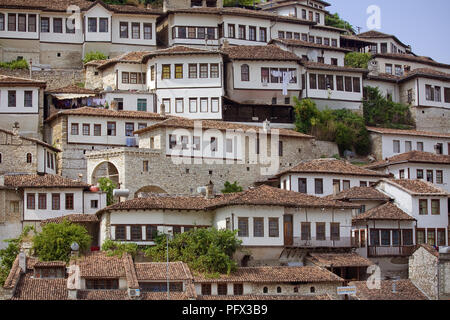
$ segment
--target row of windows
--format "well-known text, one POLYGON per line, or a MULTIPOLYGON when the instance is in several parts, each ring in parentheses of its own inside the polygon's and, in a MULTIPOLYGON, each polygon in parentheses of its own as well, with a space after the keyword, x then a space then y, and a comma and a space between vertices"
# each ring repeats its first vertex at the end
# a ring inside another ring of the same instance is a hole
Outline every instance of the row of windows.
MULTIPOLYGON (((16 107, 17 105, 17 94, 16 90, 8 90, 8 107, 16 107)), ((33 107, 33 91, 24 91, 24 107, 33 107)))
MULTIPOLYGON (((305 20, 309 19, 310 21, 314 21, 318 23, 319 25, 321 22, 321 17, 320 13, 315 13, 312 11, 308 11, 308 15, 307 16, 307 11, 306 9, 302 9, 302 13, 301 17, 304 21, 305 20), (315 17, 315 21, 314 19, 315 17)), ((309 5, 312 6, 312 4, 309 5)), ((315 5, 316 7, 318 6, 316 5, 315 5)))
MULTIPOLYGON (((428 215, 429 213, 429 209, 428 205, 429 201, 428 199, 420 199, 419 202, 419 215, 428 215)), ((440 200, 438 199, 432 199, 431 202, 431 215, 440 215, 440 200)))
POLYGON ((283 39, 290 39, 301 40, 305 42, 315 43, 316 44, 335 47, 338 47, 338 39, 320 37, 318 36, 313 36, 309 35, 306 33, 302 33, 282 31, 278 31, 278 38, 283 39))
POLYGON ((235 24, 228 24, 228 38, 232 38, 232 39, 236 38, 242 40, 254 41, 267 42, 267 28, 263 27, 259 27, 259 28, 259 38, 257 34, 257 30, 258 28, 255 26, 248 26, 248 35, 247 32, 247 26, 245 25, 238 25, 237 30, 237 35, 236 32, 236 28, 235 24))
MULTIPOLYGON (((47 193, 40 193, 37 195, 38 199, 38 210, 47 210, 47 193)), ((74 210, 74 193, 65 193, 65 210, 74 210)), ((60 210, 61 208, 60 204, 61 196, 58 192, 51 195, 51 200, 52 205, 51 210, 60 210)), ((36 210, 36 194, 32 193, 27 193, 27 209, 32 210, 36 210)))
POLYGON ((408 246, 413 245, 413 230, 409 229, 401 229, 403 230, 396 229, 390 230, 392 229, 370 229, 370 246, 408 246))
MULTIPOLYGON (((426 181, 433 183, 436 181, 436 184, 443 184, 444 182, 443 175, 443 171, 441 170, 436 170, 436 179, 434 179, 434 170, 426 170, 426 177, 426 181)), ((420 180, 425 178, 424 174, 425 170, 421 169, 417 169, 416 172, 416 179, 420 180)), ((403 169, 399 171, 399 178, 401 179, 405 179, 405 170, 403 169)), ((409 172, 409 168, 408 171, 408 177, 410 180, 409 172)))
MULTIPOLYGON (((425 86, 426 92, 426 100, 429 101, 441 102, 442 100, 441 86, 435 86, 427 85, 425 86)), ((444 99, 445 103, 450 103, 450 88, 444 88, 444 99)))
MULTIPOLYGON (((384 54, 387 53, 388 53, 388 43, 381 43, 380 46, 380 53, 384 54)), ((400 49, 395 45, 391 43, 391 53, 404 53, 402 54, 406 53, 400 49)), ((369 52, 373 54, 377 54, 378 52, 378 44, 374 44, 374 45, 369 46, 369 52)))
MULTIPOLYGON (((91 136, 91 126, 93 126, 93 136, 102 136, 102 124, 82 124, 82 136, 91 136)), ((108 122, 107 125, 107 132, 106 132, 108 136, 116 136, 116 122, 108 122)), ((133 132, 135 131, 135 123, 125 123, 125 136, 129 136, 129 137, 133 136, 133 132)), ((80 125, 77 123, 71 123, 71 135, 79 135, 79 129, 80 125)), ((147 123, 138 123, 138 130, 143 129, 147 127, 147 123)))
MULTIPOLYGON (((189 107, 188 111, 191 113, 198 113, 196 112, 205 113, 209 112, 214 113, 219 113, 220 103, 219 105, 220 99, 218 98, 209 98, 188 98, 189 103, 189 107)), ((171 99, 161 99, 165 107, 166 113, 184 113, 185 111, 184 98, 175 98, 175 110, 172 112, 171 99)))
POLYGON ((417 245, 424 244, 428 244, 432 246, 445 246, 446 244, 446 234, 445 229, 417 229, 416 232, 416 243, 417 245), (436 241, 437 238, 437 243, 436 241))
MULTIPOLYGON (((396 153, 401 153, 400 146, 400 140, 393 140, 393 152, 396 153)), ((444 150, 443 151, 444 147, 443 143, 438 143, 434 146, 436 154, 442 155, 444 150)), ((408 152, 412 151, 412 141, 405 141, 404 145, 405 147, 405 153, 408 152)), ((416 150, 419 151, 424 151, 424 143, 422 142, 417 142, 416 145, 416 150)), ((450 153, 450 148, 449 149, 449 155, 450 153)), ((449 142, 449 147, 450 147, 450 143, 449 142)))
MULTIPOLYGON (((308 189, 307 184, 308 179, 306 178, 299 178, 298 181, 298 192, 306 194, 308 193, 308 189)), ((323 183, 323 179, 315 179, 315 188, 316 194, 323 194, 323 183), (316 192, 318 191, 322 191, 321 193, 316 192)), ((341 190, 341 180, 337 179, 332 180, 333 190, 339 193, 341 190)), ((349 180, 343 180, 342 183, 342 190, 347 190, 351 188, 351 181, 349 180)), ((367 187, 368 185, 372 186, 376 183, 372 182, 364 181, 360 181, 360 187, 367 187)), ((282 182, 281 188, 284 190, 287 184, 287 180, 286 180, 282 182)))
MULTIPOLYGON (((402 76, 403 74, 403 69, 402 65, 395 65, 395 75, 398 76, 402 76)), ((390 74, 394 73, 393 72, 393 65, 391 64, 386 64, 385 67, 385 73, 390 74)))
MULTIPOLYGON (((7 31, 32 32, 36 32, 36 28, 37 16, 36 14, 23 14, 9 13, 7 16, 8 21, 7 22, 7 31)), ((5 31, 6 25, 5 14, 0 13, 0 31, 5 31)))
MULTIPOLYGON (((136 108, 137 106, 137 111, 147 111, 147 99, 143 98, 139 98, 135 101, 137 101, 136 108)), ((113 101, 117 102, 118 111, 119 110, 123 110, 124 106, 124 99, 122 98, 114 98, 113 101)), ((144 124, 139 124, 139 127, 143 127, 144 124)))
POLYGON ((217 32, 217 27, 193 27, 181 26, 177 26, 172 28, 172 39, 208 39, 213 40, 218 38, 216 36, 217 32))
MULTIPOLYGON (((140 282, 139 285, 142 293, 143 292, 167 292, 167 282, 140 282)), ((169 284, 169 288, 170 292, 182 292, 183 290, 183 284, 180 282, 170 282, 169 284)))
MULTIPOLYGON (((317 222, 315 223, 316 227, 316 240, 319 241, 325 241, 326 239, 326 223, 322 222, 317 222)), ((301 235, 300 239, 304 241, 308 241, 311 240, 311 223, 309 222, 302 222, 301 225, 301 235)), ((340 239, 340 223, 330 223, 330 240, 334 240, 339 241, 340 239)))
MULTIPOLYGON (((140 39, 141 37, 141 27, 143 31, 143 39, 146 40, 151 40, 152 38, 152 25, 151 23, 147 23, 131 22, 131 38, 134 39, 140 39)), ((129 38, 129 34, 130 22, 120 22, 119 24, 120 32, 120 38, 129 38)))
POLYGON ((135 72, 122 72, 122 83, 125 84, 146 84, 146 74, 145 72, 141 73, 135 72))
MULTIPOLYGON (((226 283, 218 283, 217 286, 217 291, 218 295, 224 296, 228 294, 228 284, 226 283)), ((210 283, 203 283, 205 284, 201 284, 201 294, 205 296, 206 295, 210 295, 212 294, 211 285, 210 283)), ((243 295, 243 284, 241 283, 233 283, 233 295, 243 295)))
MULTIPOLYGON (((189 79, 206 78, 219 78, 219 64, 188 64, 188 73, 187 75, 189 79)), ((182 79, 185 77, 184 68, 184 64, 174 64, 174 72, 172 75, 172 65, 168 64, 162 64, 162 70, 161 79, 171 79, 173 75, 174 79, 182 79)), ((151 80, 154 81, 155 77, 154 73, 155 71, 154 66, 151 66, 151 80)))
POLYGON ((309 74, 309 79, 310 89, 328 90, 333 90, 349 92, 354 92, 361 93, 361 81, 359 77, 335 76, 331 75, 315 74, 309 74), (336 78, 336 87, 335 89, 334 82, 334 78, 336 78))
MULTIPOLYGON (((290 76, 289 83, 293 84, 297 83, 297 68, 275 68, 261 67, 261 83, 283 83, 283 76, 290 76), (291 74, 286 75, 285 72, 289 72, 291 74)), ((241 81, 246 82, 250 81, 250 66, 244 63, 241 67, 241 81)))
MULTIPOLYGON (((127 241, 127 227, 131 228, 130 229, 130 241, 150 241, 154 240, 158 234, 158 225, 128 225, 130 226, 122 225, 115 225, 115 240, 123 241, 127 241), (145 235, 145 240, 144 239, 143 235, 145 235)), ((190 226, 172 226, 173 234, 179 234, 183 232, 187 232, 198 227, 190 226)))

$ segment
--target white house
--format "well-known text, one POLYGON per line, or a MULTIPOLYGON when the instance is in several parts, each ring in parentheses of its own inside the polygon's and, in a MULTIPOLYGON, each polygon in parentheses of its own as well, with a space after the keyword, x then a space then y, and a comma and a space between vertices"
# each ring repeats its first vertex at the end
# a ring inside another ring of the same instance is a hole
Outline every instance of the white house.
POLYGON ((22 196, 23 205, 24 211, 23 210, 22 220, 24 224, 33 225, 39 228, 39 222, 43 220, 74 214, 94 214, 99 210, 106 207, 106 194, 95 190, 91 190, 88 185, 79 181, 71 180, 57 175, 47 174, 43 175, 29 174, 27 175, 7 175, 4 177, 5 181, 5 186, 19 190, 22 196))
POLYGON ((322 197, 331 195, 356 187, 365 187, 372 186, 381 179, 388 176, 386 174, 362 168, 344 161, 335 159, 317 159, 302 162, 295 166, 278 174, 277 177, 279 179, 281 189, 322 197))
POLYGON ((423 152, 434 153, 438 155, 450 155, 450 134, 440 133, 427 131, 409 130, 405 130, 382 128, 368 127, 373 147, 372 153, 375 155, 378 160, 383 160, 400 154, 409 152, 414 150, 423 152))
POLYGON ((406 54, 411 52, 411 46, 407 45, 402 42, 394 35, 383 33, 375 30, 371 30, 366 32, 358 34, 357 37, 374 42, 374 44, 367 47, 365 51, 374 54, 380 53, 381 54, 406 54))
POLYGON ((46 86, 45 82, 30 79, 6 76, 0 76, 0 115, 4 115, 0 119, 0 127, 9 128, 17 121, 20 134, 36 138, 42 138, 42 133, 40 128, 43 120, 43 108, 44 90, 46 86))

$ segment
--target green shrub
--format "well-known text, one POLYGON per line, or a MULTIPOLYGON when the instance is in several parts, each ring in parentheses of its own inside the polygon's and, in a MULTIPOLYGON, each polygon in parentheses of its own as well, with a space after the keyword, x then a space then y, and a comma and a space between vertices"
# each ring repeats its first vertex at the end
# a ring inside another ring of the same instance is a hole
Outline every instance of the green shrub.
POLYGON ((356 68, 361 68, 366 69, 368 68, 368 64, 371 59, 371 55, 368 53, 352 52, 345 54, 345 60, 344 58, 345 66, 356 68))
POLYGON ((325 25, 334 27, 348 30, 350 33, 355 34, 355 31, 352 25, 348 22, 340 18, 339 14, 337 13, 336 13, 331 15, 327 14, 325 16, 325 25))
POLYGON ((220 191, 224 194, 235 193, 244 191, 242 190, 244 189, 240 186, 239 185, 237 181, 236 181, 232 184, 228 181, 226 181, 224 185, 224 189, 220 191))
POLYGON ((29 69, 29 65, 27 61, 23 59, 19 60, 14 60, 10 62, 0 62, 0 68, 6 68, 11 70, 24 69, 29 69))
POLYGON ((91 61, 96 60, 106 60, 107 58, 108 57, 104 54, 98 51, 94 51, 96 52, 87 52, 85 55, 84 59, 82 60, 84 64, 85 64, 91 61))
POLYGON ((118 242, 111 240, 107 239, 103 244, 101 250, 107 252, 107 255, 111 256, 113 255, 121 257, 125 253, 129 253, 133 258, 137 255, 138 251, 138 245, 134 243, 124 243, 118 242))
POLYGON ((103 177, 98 180, 98 182, 100 190, 106 193, 107 195, 107 204, 108 206, 113 204, 114 203, 113 190, 117 188, 117 185, 110 179, 106 177, 103 177))

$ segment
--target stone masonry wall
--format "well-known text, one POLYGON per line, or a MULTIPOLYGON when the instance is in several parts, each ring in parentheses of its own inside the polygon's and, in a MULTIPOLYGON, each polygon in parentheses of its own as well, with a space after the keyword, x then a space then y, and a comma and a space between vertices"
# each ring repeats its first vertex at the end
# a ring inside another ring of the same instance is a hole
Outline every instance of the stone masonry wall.
POLYGON ((21 214, 23 211, 23 198, 22 194, 14 190, 0 190, 0 250, 6 248, 7 244, 4 240, 18 237, 21 233, 22 229, 21 218, 21 214), (11 205, 12 201, 18 203, 17 211, 14 210, 14 206, 11 205))
MULTIPOLYGON (((47 85, 46 90, 49 90, 64 87, 70 85, 74 83, 79 83, 84 82, 84 69, 53 69, 55 70, 39 71, 32 71, 32 78, 35 80, 39 80, 46 81, 47 85)), ((15 77, 29 78, 30 74, 29 70, 11 70, 3 68, 0 68, 0 75, 14 76, 15 77)))
POLYGON ((429 297, 434 300, 438 298, 438 279, 437 272, 438 258, 431 254, 423 248, 419 248, 409 259, 409 279, 429 297))
POLYGON ((21 139, 17 136, 4 133, 5 132, 0 132, 0 152, 1 156, 0 169, 0 173, 35 173, 37 170, 37 148, 35 143, 27 140, 21 139), (27 154, 30 153, 32 157, 32 162, 27 164, 27 154))
POLYGON ((442 108, 426 108, 412 107, 412 113, 414 116, 416 122, 416 126, 417 130, 422 131, 428 131, 442 133, 450 133, 450 121, 448 120, 450 117, 450 110, 442 108))

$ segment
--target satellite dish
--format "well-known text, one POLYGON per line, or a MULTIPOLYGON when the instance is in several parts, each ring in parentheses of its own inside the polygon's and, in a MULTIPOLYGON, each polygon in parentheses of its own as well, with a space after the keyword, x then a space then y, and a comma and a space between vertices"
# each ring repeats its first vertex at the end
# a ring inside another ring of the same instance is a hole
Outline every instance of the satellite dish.
POLYGON ((79 249, 79 244, 77 242, 73 242, 71 245, 71 250, 74 251, 78 251, 79 249))

